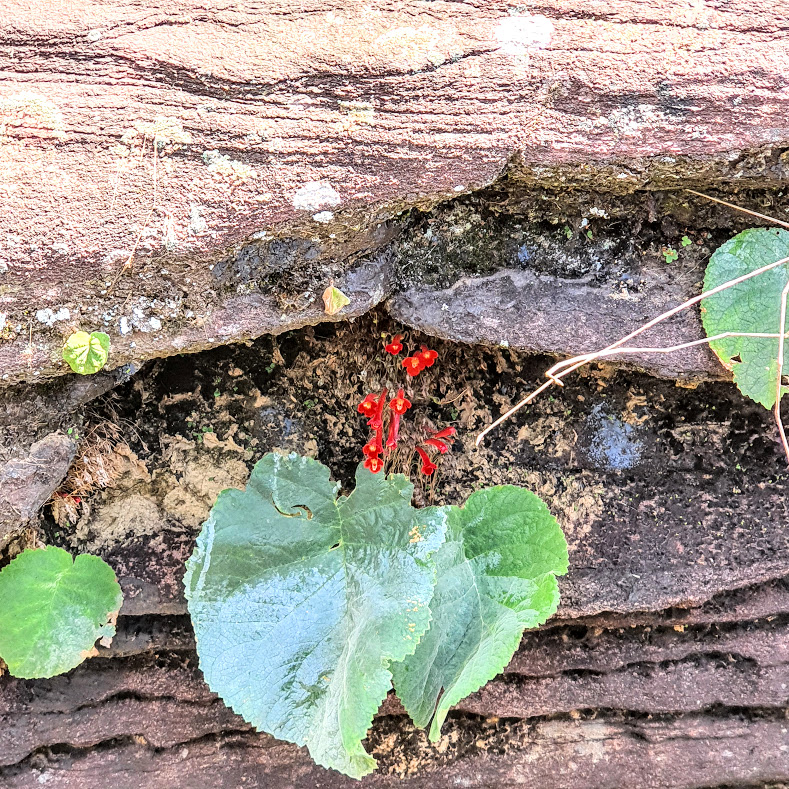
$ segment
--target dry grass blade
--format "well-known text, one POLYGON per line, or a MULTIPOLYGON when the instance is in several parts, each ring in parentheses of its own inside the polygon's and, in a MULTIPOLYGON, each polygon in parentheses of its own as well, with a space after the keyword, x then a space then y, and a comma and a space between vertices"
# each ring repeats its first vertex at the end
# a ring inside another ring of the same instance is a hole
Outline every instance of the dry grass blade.
POLYGON ((61 527, 76 523, 79 515, 81 499, 99 489, 111 487, 122 474, 127 465, 131 451, 123 439, 120 429, 110 422, 105 421, 89 428, 80 444, 79 451, 59 489, 53 495, 51 501, 53 516, 61 527))

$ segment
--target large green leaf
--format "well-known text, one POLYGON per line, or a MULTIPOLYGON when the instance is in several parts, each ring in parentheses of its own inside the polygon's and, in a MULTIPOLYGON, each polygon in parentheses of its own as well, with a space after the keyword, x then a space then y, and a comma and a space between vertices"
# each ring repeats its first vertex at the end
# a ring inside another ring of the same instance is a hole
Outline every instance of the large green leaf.
POLYGON ((86 658, 99 638, 115 635, 114 619, 122 603, 122 592, 112 569, 99 557, 83 554, 74 559, 66 550, 51 546, 43 549, 24 551, 0 572, 0 655, 13 675, 25 678, 50 677, 71 670, 86 658))
POLYGON ((106 333, 96 331, 89 334, 83 331, 78 331, 69 336, 63 348, 62 356, 74 372, 84 375, 92 374, 102 369, 108 361, 110 345, 110 338, 106 333))
POLYGON ((201 532, 193 555, 188 562, 185 583, 203 673, 210 687, 251 724, 276 736, 308 747, 314 761, 360 778, 376 766, 362 745, 373 716, 391 686, 390 663, 411 654, 429 622, 435 567, 430 558, 443 541, 447 515, 442 508, 413 509, 410 505, 412 486, 403 476, 374 475, 359 465, 355 490, 347 497, 336 498, 339 485, 330 481, 328 469, 317 461, 293 455, 267 454, 257 463, 245 491, 223 490, 201 532))
MULTIPOLYGON (((789 265, 785 264, 704 299, 701 303, 702 321, 708 337, 728 332, 779 333, 781 293, 789 278, 789 265)), ((778 380, 778 339, 731 337, 714 341, 709 344, 725 366, 733 371, 733 377, 741 392, 769 409, 775 404, 778 380)), ((704 290, 709 290, 764 266, 789 256, 789 231, 763 228, 743 231, 718 248, 711 258, 705 273, 704 290)), ((784 363, 789 370, 789 343, 786 344, 784 363)))
POLYGON ((417 726, 425 727, 433 717, 429 738, 436 740, 449 709, 503 670, 519 645, 524 629, 542 624, 557 608, 559 596, 556 574, 565 574, 568 566, 567 544, 560 528, 542 500, 527 490, 512 486, 500 486, 472 493, 463 509, 451 508, 446 542, 436 555, 437 587, 430 605, 434 621, 412 655, 393 667, 395 690, 417 726))

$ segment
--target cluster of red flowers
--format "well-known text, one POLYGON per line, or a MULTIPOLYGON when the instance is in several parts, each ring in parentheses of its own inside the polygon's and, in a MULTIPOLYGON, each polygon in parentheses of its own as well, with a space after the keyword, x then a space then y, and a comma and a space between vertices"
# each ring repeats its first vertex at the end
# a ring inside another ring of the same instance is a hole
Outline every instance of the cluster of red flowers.
MULTIPOLYGON (((383 469, 384 463, 383 457, 387 451, 395 448, 398 442, 401 418, 411 406, 411 402, 407 399, 403 388, 398 389, 397 394, 387 402, 387 390, 385 387, 379 394, 373 393, 367 394, 356 410, 368 418, 367 425, 372 429, 372 435, 363 448, 365 458, 364 466, 375 474, 383 469), (388 431, 384 428, 388 417, 388 431)), ((421 472, 430 476, 437 467, 423 447, 435 448, 441 454, 446 453, 451 445, 455 429, 451 427, 446 427, 425 440, 415 449, 422 461, 421 472)), ((438 356, 437 352, 422 345, 421 351, 404 359, 402 363, 410 377, 414 377, 424 369, 433 365, 438 356)), ((402 335, 397 334, 385 347, 386 352, 392 355, 399 355, 403 348, 402 335)))

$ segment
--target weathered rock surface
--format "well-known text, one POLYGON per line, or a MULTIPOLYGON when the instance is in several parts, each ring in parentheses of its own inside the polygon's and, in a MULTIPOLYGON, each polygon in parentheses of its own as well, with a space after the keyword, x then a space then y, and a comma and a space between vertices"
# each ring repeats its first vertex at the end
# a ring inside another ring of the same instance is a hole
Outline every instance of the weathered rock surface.
POLYGON ((57 351, 71 326, 109 331, 116 365, 311 323, 320 316, 312 312, 280 320, 281 309, 265 297, 266 284, 216 278, 213 272, 229 252, 262 233, 291 247, 317 242, 324 247, 325 273, 309 292, 313 298, 348 269, 355 240, 412 206, 426 206, 491 183, 510 162, 512 177, 529 186, 562 189, 573 185, 619 193, 724 181, 761 186, 786 182, 789 111, 783 80, 789 64, 785 35, 789 10, 782 2, 765 9, 738 2, 719 5, 620 1, 593 6, 583 0, 558 0, 521 10, 502 0, 474 3, 438 2, 401 6, 376 0, 359 9, 337 0, 282 3, 263 0, 231 8, 198 0, 171 0, 151 6, 111 0, 55 8, 45 1, 11 0, 0 21, 0 227, 5 233, 0 251, 0 311, 8 318, 5 339, 0 342, 0 380, 10 381, 65 372, 57 351))
POLYGON ((36 517, 40 508, 44 505, 63 480, 76 453, 77 444, 65 434, 51 434, 34 444, 26 457, 9 460, 0 467, 0 547, 4 546, 8 539, 16 534, 36 517))
MULTIPOLYGON (((403 718, 380 717, 369 739, 374 753, 382 761, 383 773, 364 780, 363 785, 389 786, 405 778, 405 786, 447 785, 461 781, 467 786, 508 786, 539 779, 547 787, 619 786, 624 774, 632 787, 698 787, 737 782, 749 785, 789 779, 786 751, 789 656, 788 609, 776 618, 683 628, 654 618, 650 625, 610 630, 602 627, 554 626, 528 634, 505 674, 459 705, 471 718, 452 714, 441 745, 431 747, 421 735, 406 737, 403 718), (398 746, 386 733, 393 723, 400 727, 398 746), (677 762, 694 764, 694 772, 677 768, 677 762), (599 710, 593 716, 576 710, 599 710)), ((144 775, 147 787, 263 785, 274 780, 290 786, 352 786, 351 780, 313 766, 304 751, 256 734, 209 692, 194 666, 191 640, 180 618, 122 619, 127 647, 113 647, 114 657, 91 660, 67 676, 45 681, 6 680, 0 695, 0 776, 8 787, 31 786, 43 780, 56 786, 135 786, 144 775), (137 649, 128 649, 129 628, 136 629, 137 649), (139 643, 141 632, 148 633, 149 642, 139 643)), ((390 695, 380 714, 403 716, 397 700, 390 695)))
MULTIPOLYGON (((789 182, 788 5, 557 0, 519 7, 503 2, 366 3, 256 0, 241 5, 165 0, 154 7, 117 0, 63 5, 9 0, 0 23, 0 393, 0 540, 29 521, 60 481, 75 449, 62 430, 81 427, 86 404, 123 381, 145 361, 326 322, 319 294, 332 283, 352 298, 337 320, 359 317, 384 300, 396 319, 431 336, 562 356, 599 348, 696 292, 710 251, 742 223, 679 190, 722 187, 746 206, 786 219, 781 189, 789 182), (76 379, 58 359, 63 338, 76 328, 110 333, 114 371, 76 379), (688 233, 692 243, 672 266, 666 252, 688 233)), ((528 634, 506 671, 454 710, 436 747, 411 728, 395 698, 387 699, 368 739, 381 771, 361 783, 369 787, 518 786, 577 789, 785 785, 789 782, 789 561, 787 485, 769 418, 728 388, 675 391, 666 381, 612 378, 610 368, 574 382, 473 453, 473 433, 512 404, 541 374, 536 361, 444 342, 432 411, 463 426, 444 491, 457 502, 482 483, 525 483, 547 497, 568 532, 573 570, 562 582, 562 606, 548 627, 528 634)), ((243 463, 276 446, 325 452, 344 474, 356 463, 355 437, 337 421, 363 371, 371 370, 365 344, 388 320, 380 310, 362 334, 328 341, 309 333, 286 355, 256 346, 148 367, 115 403, 156 456, 144 483, 90 497, 81 531, 57 533, 70 550, 95 549, 116 568, 126 597, 112 647, 64 677, 39 682, 0 677, 0 785, 6 788, 349 787, 357 783, 315 766, 304 751, 253 731, 210 693, 201 678, 181 588, 184 561, 220 478, 206 467, 243 463), (180 463, 158 462, 177 445, 180 463)), ((706 348, 630 359, 635 368, 693 383, 725 376, 706 348)), ((702 337, 695 311, 642 339, 661 346, 702 337)))
MULTIPOLYGON (((502 270, 488 277, 461 280, 448 289, 436 290, 421 287, 397 295, 388 303, 392 317, 434 336, 466 342, 508 346, 531 352, 564 357, 599 351, 676 305, 682 304, 694 295, 679 282, 668 279, 666 271, 641 274, 646 283, 635 293, 605 285, 596 287, 588 282, 519 270, 502 270)), ((726 371, 705 344, 669 353, 620 354, 606 359, 660 376, 688 381, 726 378, 726 371)), ((704 335, 697 311, 687 310, 634 339, 630 347, 666 348, 702 339, 704 335)))

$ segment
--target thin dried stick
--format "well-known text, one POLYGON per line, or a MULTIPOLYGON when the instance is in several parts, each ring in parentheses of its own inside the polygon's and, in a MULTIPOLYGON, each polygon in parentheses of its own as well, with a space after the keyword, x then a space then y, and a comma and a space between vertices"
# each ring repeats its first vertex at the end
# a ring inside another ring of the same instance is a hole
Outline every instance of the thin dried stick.
POLYGON ((789 444, 783 424, 781 413, 781 400, 783 392, 782 380, 783 376, 784 356, 784 346, 786 325, 787 297, 789 293, 789 281, 782 290, 781 299, 781 307, 779 328, 780 332, 778 347, 777 372, 776 397, 774 408, 774 416, 787 460, 789 464, 789 444))
POLYGON ((560 379, 584 365, 602 356, 609 355, 627 342, 663 321, 696 304, 705 298, 741 283, 753 277, 758 276, 789 261, 789 256, 761 267, 747 274, 741 276, 694 297, 651 320, 634 331, 598 352, 584 354, 554 365, 549 372, 549 380, 518 403, 478 434, 474 446, 479 446, 484 436, 519 410, 547 388, 555 384, 562 385, 560 379))
MULTIPOLYGON (((670 353, 696 346, 706 344, 731 337, 741 337, 767 339, 779 339, 783 337, 789 337, 789 331, 783 335, 776 333, 738 332, 724 332, 711 337, 690 341, 672 346, 662 347, 625 346, 584 355, 591 361, 606 357, 622 354, 655 353, 670 353)), ((568 360, 557 363, 544 374, 554 383, 563 386, 561 379, 556 376, 556 372, 575 360, 568 360)), ((576 360, 581 360, 585 356, 577 356, 576 360)))
POLYGON ((684 191, 720 204, 746 214, 762 219, 789 229, 789 223, 786 223, 772 217, 740 207, 728 202, 696 191, 691 189, 687 189, 684 191))

